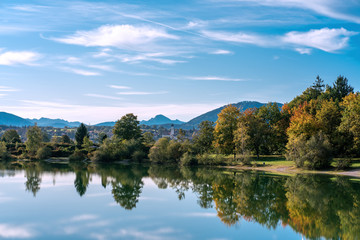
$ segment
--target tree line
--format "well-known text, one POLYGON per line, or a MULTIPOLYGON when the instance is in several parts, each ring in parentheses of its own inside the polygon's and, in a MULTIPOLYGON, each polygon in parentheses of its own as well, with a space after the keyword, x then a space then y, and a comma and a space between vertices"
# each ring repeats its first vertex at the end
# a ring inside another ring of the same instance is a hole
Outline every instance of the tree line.
POLYGON ((297 167, 316 169, 328 168, 332 163, 334 157, 343 158, 335 163, 338 168, 347 168, 350 163, 350 158, 360 156, 360 93, 354 93, 354 89, 349 85, 347 77, 339 76, 332 85, 325 85, 322 79, 318 76, 312 85, 301 94, 280 108, 277 103, 269 103, 259 108, 247 109, 243 111, 231 105, 226 106, 219 114, 216 122, 204 121, 199 125, 199 129, 191 140, 187 139, 183 130, 180 130, 176 139, 162 138, 155 142, 152 133, 141 131, 137 117, 133 114, 127 114, 117 121, 113 129, 113 135, 110 139, 106 134, 100 134, 97 144, 91 141, 86 126, 82 123, 77 129, 74 142, 66 135, 57 138, 51 144, 45 142, 46 136, 38 126, 29 127, 26 134, 27 138, 24 144, 15 130, 8 130, 3 134, 0 144, 0 156, 3 160, 13 156, 20 158, 43 159, 50 157, 69 157, 72 161, 89 159, 93 161, 111 162, 121 160, 129 160, 140 161, 147 158, 156 163, 178 163, 183 165, 200 164, 225 164, 231 154, 234 161, 250 164, 250 157, 254 155, 258 158, 262 155, 283 155, 289 160, 294 161, 297 167))

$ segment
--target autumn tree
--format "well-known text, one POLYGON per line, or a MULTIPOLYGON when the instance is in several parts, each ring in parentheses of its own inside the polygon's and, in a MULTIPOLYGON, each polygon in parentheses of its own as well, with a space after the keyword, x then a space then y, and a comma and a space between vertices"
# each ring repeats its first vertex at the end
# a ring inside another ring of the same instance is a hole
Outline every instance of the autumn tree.
POLYGON ((346 96, 341 104, 343 108, 341 122, 339 128, 340 131, 344 134, 350 135, 352 139, 352 146, 352 151, 358 154, 360 154, 360 95, 351 93, 347 96, 346 96))
POLYGON ((77 146, 80 147, 83 143, 83 141, 85 137, 89 137, 89 134, 87 129, 85 125, 86 124, 81 123, 79 127, 78 127, 76 132, 75 134, 75 138, 77 146))
POLYGON ((234 159, 236 155, 234 137, 237 127, 238 121, 240 114, 240 110, 234 106, 228 105, 219 113, 214 132, 214 138, 215 148, 220 152, 224 154, 234 154, 234 159))
POLYGON ((124 115, 121 119, 116 122, 113 131, 114 136, 115 136, 120 139, 128 140, 133 139, 139 139, 141 136, 141 130, 139 125, 139 121, 137 120, 137 116, 131 113, 124 115))

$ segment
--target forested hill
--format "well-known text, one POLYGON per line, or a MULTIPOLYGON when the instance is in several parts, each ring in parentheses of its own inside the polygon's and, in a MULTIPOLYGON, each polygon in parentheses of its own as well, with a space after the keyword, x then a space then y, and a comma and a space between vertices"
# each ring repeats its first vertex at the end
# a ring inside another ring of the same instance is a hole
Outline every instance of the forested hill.
MULTIPOLYGON (((193 128, 197 128, 198 124, 199 124, 203 121, 207 120, 215 122, 217 120, 218 116, 217 116, 221 111, 221 110, 227 106, 228 105, 225 105, 221 107, 208 112, 194 118, 188 122, 182 125, 181 126, 181 127, 186 129, 193 128)), ((244 101, 232 104, 234 106, 240 109, 241 111, 245 111, 246 109, 253 108, 259 108, 262 106, 266 105, 266 103, 262 103, 254 101, 244 101)), ((277 103, 280 109, 284 105, 280 103, 279 103, 277 103)))

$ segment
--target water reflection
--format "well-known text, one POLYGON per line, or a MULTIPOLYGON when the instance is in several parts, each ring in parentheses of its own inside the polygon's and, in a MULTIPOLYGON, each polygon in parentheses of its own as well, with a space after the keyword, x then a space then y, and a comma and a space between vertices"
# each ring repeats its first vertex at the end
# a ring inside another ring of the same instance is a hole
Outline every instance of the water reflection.
POLYGON ((74 173, 74 186, 79 196, 85 196, 93 176, 100 176, 103 188, 110 188, 115 203, 127 210, 136 208, 143 190, 145 178, 151 178, 159 189, 172 189, 177 195, 179 200, 185 199, 187 194, 191 193, 197 196, 197 204, 203 208, 215 208, 219 219, 227 226, 237 225, 242 220, 259 223, 268 229, 276 229, 282 226, 289 226, 295 231, 310 239, 324 238, 329 239, 356 239, 360 234, 360 183, 345 177, 340 177, 312 175, 297 175, 293 177, 270 175, 259 172, 236 172, 232 170, 201 168, 181 168, 157 165, 136 165, 106 164, 102 165, 73 163, 67 164, 53 164, 42 162, 28 164, 22 163, 0 163, 0 177, 13 177, 16 171, 24 171, 26 179, 25 184, 25 190, 31 192, 35 198, 40 189, 43 174, 74 173))

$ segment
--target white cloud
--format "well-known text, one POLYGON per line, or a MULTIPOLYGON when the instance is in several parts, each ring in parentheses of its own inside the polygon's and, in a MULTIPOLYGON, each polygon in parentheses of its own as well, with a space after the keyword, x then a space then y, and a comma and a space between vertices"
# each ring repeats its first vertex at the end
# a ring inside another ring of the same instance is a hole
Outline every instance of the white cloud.
POLYGON ((347 30, 343 28, 335 29, 323 28, 321 29, 313 29, 307 32, 301 32, 293 31, 286 34, 282 39, 286 43, 294 44, 299 46, 303 46, 315 48, 320 49, 327 52, 335 52, 346 47, 349 41, 349 37, 354 35, 358 33, 347 30))
POLYGON ((235 33, 229 32, 209 31, 205 30, 200 33, 209 38, 214 40, 230 42, 237 43, 243 43, 256 45, 261 46, 265 46, 272 45, 271 42, 264 38, 264 36, 254 34, 250 34, 239 32, 235 33))
POLYGON ((114 47, 122 49, 131 49, 135 48, 139 46, 145 46, 159 39, 178 39, 178 37, 174 35, 169 34, 163 29, 144 26, 139 27, 131 25, 105 25, 96 29, 88 31, 78 31, 73 35, 68 36, 63 38, 54 38, 53 40, 64 43, 69 44, 80 45, 89 47, 93 46, 98 47, 114 47))
POLYGON ((168 93, 167 91, 151 92, 146 92, 135 91, 131 92, 119 92, 116 94, 123 95, 151 95, 164 94, 168 93))
POLYGON ((72 222, 78 222, 85 221, 94 220, 98 218, 98 216, 90 214, 82 214, 84 215, 80 215, 72 217, 69 221, 72 222))
POLYGON ((8 66, 21 64, 26 65, 35 65, 37 60, 38 60, 42 57, 39 53, 30 51, 8 51, 6 52, 0 53, 0 65, 6 65, 8 66))
POLYGON ((1 98, 5 96, 7 96, 7 94, 0 94, 0 98, 1 98))
POLYGON ((79 75, 88 76, 97 76, 101 75, 100 73, 92 71, 85 70, 83 69, 73 68, 63 67, 62 69, 66 71, 74 73, 79 75))
POLYGON ((122 62, 137 63, 137 62, 150 61, 171 65, 171 64, 182 63, 186 61, 169 59, 167 58, 163 58, 163 56, 170 55, 172 55, 168 53, 157 52, 155 53, 148 53, 133 55, 126 55, 118 56, 122 62))
POLYGON ((18 91, 20 90, 11 87, 5 86, 0 86, 0 92, 13 92, 18 91))
POLYGON ((299 52, 301 54, 311 54, 311 49, 309 48, 295 48, 295 51, 299 52))
POLYGON ((212 52, 211 53, 211 54, 220 55, 224 55, 233 54, 233 52, 227 50, 219 49, 217 50, 216 50, 212 52))
POLYGON ((310 48, 314 48, 329 52, 335 52, 344 48, 348 45, 349 38, 354 35, 358 34, 357 32, 349 31, 343 28, 331 28, 333 29, 325 28, 320 29, 312 29, 307 32, 290 31, 282 36, 266 36, 241 33, 207 31, 203 31, 204 35, 212 39, 221 41, 238 43, 249 44, 265 47, 294 47, 296 51, 302 54, 310 54, 311 50, 310 48))
POLYGON ((131 87, 125 86, 113 85, 109 85, 110 88, 119 89, 131 89, 131 87))
POLYGON ((15 226, 10 225, 6 224, 0 224, 0 237, 3 238, 29 238, 34 237, 34 233, 29 229, 27 227, 15 226))
POLYGON ((231 81, 235 82, 246 81, 245 79, 237 78, 220 77, 218 76, 199 76, 197 77, 193 76, 189 76, 191 77, 187 77, 187 79, 201 81, 231 81))
POLYGON ((333 18, 338 19, 344 20, 357 23, 360 23, 360 17, 340 12, 339 10, 347 7, 348 8, 356 4, 357 3, 351 4, 350 1, 334 0, 216 0, 214 1, 227 2, 246 2, 253 3, 264 6, 277 7, 297 8, 306 9, 310 10, 322 15, 333 18))
POLYGON ((122 100, 123 98, 116 97, 104 95, 98 94, 87 93, 89 94, 83 94, 86 96, 90 97, 101 98, 115 100, 122 100))

